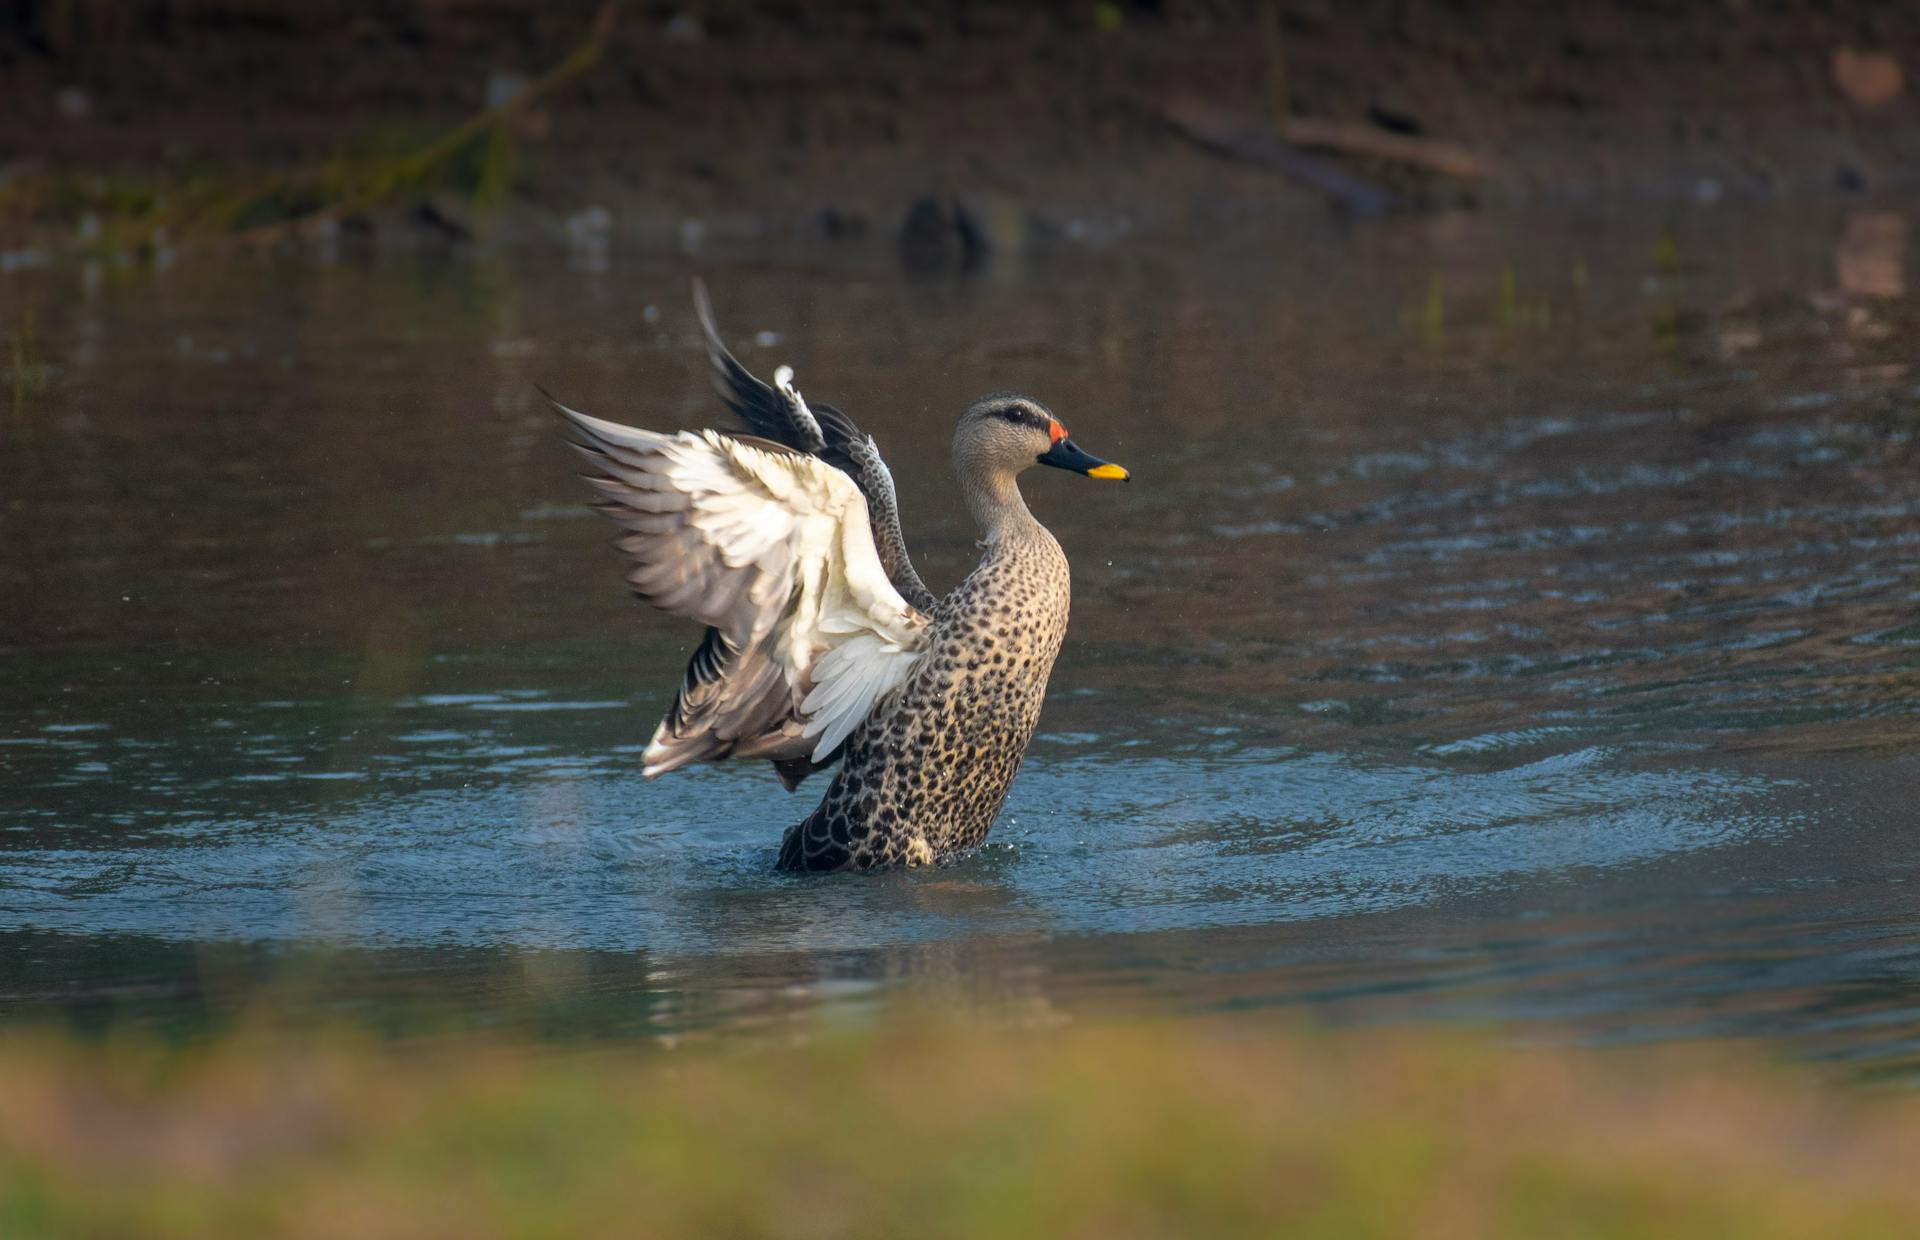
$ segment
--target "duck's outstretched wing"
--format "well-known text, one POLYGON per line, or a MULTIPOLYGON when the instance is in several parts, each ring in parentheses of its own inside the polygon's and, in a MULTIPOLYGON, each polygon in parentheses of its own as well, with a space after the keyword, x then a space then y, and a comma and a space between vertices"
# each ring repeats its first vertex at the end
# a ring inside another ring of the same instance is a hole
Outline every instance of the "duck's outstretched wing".
POLYGON ((721 342, 703 282, 696 278, 691 289, 718 393, 731 412, 755 435, 825 461, 851 477, 866 500, 875 548, 888 578, 909 604, 928 612, 937 602, 914 568, 906 548, 892 475, 873 440, 847 414, 827 404, 811 409, 792 383, 792 369, 783 365, 775 370, 775 386, 769 386, 746 369, 721 342))
POLYGON ((928 646, 928 617, 907 603, 888 581, 875 551, 864 499, 849 478, 816 458, 770 443, 705 431, 662 435, 591 417, 554 403, 575 432, 575 446, 591 467, 584 479, 603 496, 599 509, 626 530, 615 544, 630 560, 626 578, 636 595, 661 608, 710 627, 689 665, 680 692, 644 754, 649 778, 692 762, 737 757, 769 758, 788 769, 825 763, 879 700, 906 679, 928 646))

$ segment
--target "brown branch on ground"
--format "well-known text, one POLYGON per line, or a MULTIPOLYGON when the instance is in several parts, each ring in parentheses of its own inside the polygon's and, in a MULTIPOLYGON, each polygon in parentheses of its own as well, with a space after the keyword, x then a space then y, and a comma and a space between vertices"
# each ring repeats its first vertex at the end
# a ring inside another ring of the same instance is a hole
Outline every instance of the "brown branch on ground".
POLYGON ((1340 208, 1356 216, 1376 216, 1391 210, 1398 204, 1392 193, 1302 150, 1277 135, 1271 125, 1262 118, 1187 99, 1177 99, 1163 105, 1159 115, 1190 141, 1210 151, 1269 167, 1319 191, 1340 208))
POLYGON ((1288 116, 1276 127, 1259 116, 1179 97, 1162 104, 1161 116, 1192 141, 1214 151, 1270 166, 1316 186, 1337 200, 1348 201, 1361 186, 1360 200, 1364 202, 1385 192, 1314 161, 1304 150, 1323 150, 1400 164, 1461 181, 1481 180, 1491 174, 1487 160, 1457 144, 1417 136, 1389 132, 1370 125, 1337 120, 1288 116))
POLYGON ((1482 157, 1458 145, 1418 136, 1394 133, 1368 124, 1317 118, 1290 117, 1281 129, 1281 136, 1293 144, 1310 149, 1323 149, 1411 166, 1459 180, 1480 180, 1490 175, 1491 167, 1482 157))

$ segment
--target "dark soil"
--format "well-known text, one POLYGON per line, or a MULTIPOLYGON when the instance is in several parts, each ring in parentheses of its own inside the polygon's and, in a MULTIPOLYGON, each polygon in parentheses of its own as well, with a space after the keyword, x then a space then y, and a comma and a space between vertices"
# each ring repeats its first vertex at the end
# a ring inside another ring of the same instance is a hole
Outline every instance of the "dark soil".
MULTIPOLYGON (((1344 172, 1385 186, 1401 204, 1636 196, 1673 200, 1856 192, 1911 180, 1920 168, 1920 111, 1903 83, 1888 101, 1864 106, 1837 86, 1833 59, 1842 48, 1889 55, 1910 73, 1920 68, 1920 5, 1792 0, 1606 0, 1588 5, 1310 0, 1269 10, 1251 3, 797 3, 715 0, 687 5, 627 3, 604 61, 525 119, 513 198, 503 217, 520 231, 559 231, 580 212, 614 235, 678 237, 690 218, 711 235, 789 230, 892 234, 918 199, 965 200, 986 228, 1188 226, 1280 208, 1315 209, 1325 193, 1279 171, 1204 149, 1163 119, 1166 102, 1186 97, 1252 115, 1330 118, 1466 146, 1491 161, 1491 176, 1471 185, 1363 159, 1341 163, 1344 172)), ((0 19, 0 183, 45 172, 98 171, 137 177, 304 166, 372 142, 423 141, 483 107, 496 75, 538 75, 583 41, 597 0, 17 0, 0 19)))

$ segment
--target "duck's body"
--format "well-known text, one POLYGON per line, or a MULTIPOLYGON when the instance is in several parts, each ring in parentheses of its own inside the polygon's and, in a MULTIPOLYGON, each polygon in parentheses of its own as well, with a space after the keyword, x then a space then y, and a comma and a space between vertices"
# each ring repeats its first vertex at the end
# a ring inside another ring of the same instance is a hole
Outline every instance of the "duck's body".
POLYGON ((839 759, 840 767, 815 811, 786 832, 778 859, 782 869, 822 870, 922 864, 982 842, 993 824, 1036 725, 1047 681, 1064 636, 1070 603, 1070 571, 1060 545, 1028 510, 1013 479, 1039 462, 1099 477, 1126 478, 1126 471, 1077 450, 1056 418, 1032 399, 1006 393, 982 398, 962 416, 954 438, 955 469, 987 550, 977 569, 945 599, 934 598, 906 555, 891 478, 872 440, 834 409, 809 410, 783 367, 769 389, 726 353, 696 288, 710 353, 728 404, 761 439, 693 431, 667 436, 610 423, 559 407, 577 431, 605 512, 629 532, 616 543, 634 562, 627 579, 641 598, 709 625, 674 704, 645 753, 649 778, 694 761, 768 757, 788 787, 839 759))
POLYGON ((1022 505, 1021 517, 990 542, 980 566, 933 610, 927 654, 904 683, 872 711, 847 740, 842 762, 820 804, 808 818, 786 831, 780 854, 780 868, 814 870, 919 863, 981 844, 995 820, 1038 721, 1047 681, 1066 631, 1070 600, 1069 566, 1058 542, 1022 505))

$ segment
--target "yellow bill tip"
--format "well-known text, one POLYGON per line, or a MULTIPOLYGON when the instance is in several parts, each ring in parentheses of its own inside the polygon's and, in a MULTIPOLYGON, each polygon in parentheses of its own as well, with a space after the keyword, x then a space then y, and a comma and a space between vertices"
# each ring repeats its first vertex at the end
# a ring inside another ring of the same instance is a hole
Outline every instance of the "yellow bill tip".
POLYGON ((1087 476, 1093 478, 1127 481, 1131 478, 1129 471, 1119 465, 1108 463, 1104 463, 1087 471, 1087 476))

